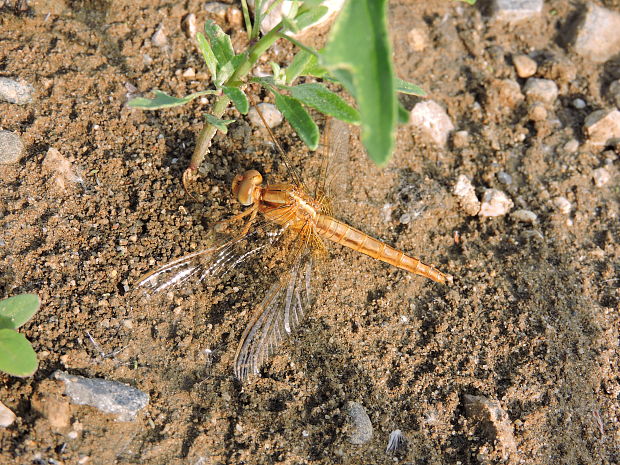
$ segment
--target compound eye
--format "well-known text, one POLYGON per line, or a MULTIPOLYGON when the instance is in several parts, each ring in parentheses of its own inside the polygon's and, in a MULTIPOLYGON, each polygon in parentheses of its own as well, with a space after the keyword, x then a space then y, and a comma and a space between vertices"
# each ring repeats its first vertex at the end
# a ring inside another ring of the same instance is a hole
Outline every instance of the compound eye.
POLYGON ((254 196, 255 188, 262 183, 262 176, 257 170, 250 170, 242 174, 235 177, 232 184, 232 191, 235 196, 242 205, 247 206, 254 204, 254 196))

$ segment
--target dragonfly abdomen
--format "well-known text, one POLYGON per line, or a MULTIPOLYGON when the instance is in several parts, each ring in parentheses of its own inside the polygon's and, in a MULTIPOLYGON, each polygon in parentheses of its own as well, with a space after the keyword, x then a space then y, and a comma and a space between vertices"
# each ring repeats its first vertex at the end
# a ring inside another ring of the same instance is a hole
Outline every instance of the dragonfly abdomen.
POLYGON ((419 259, 409 256, 398 250, 328 215, 318 214, 315 224, 317 233, 323 237, 339 244, 350 248, 364 254, 415 274, 423 276, 437 282, 443 283, 452 282, 452 277, 437 270, 432 266, 422 263, 419 259))

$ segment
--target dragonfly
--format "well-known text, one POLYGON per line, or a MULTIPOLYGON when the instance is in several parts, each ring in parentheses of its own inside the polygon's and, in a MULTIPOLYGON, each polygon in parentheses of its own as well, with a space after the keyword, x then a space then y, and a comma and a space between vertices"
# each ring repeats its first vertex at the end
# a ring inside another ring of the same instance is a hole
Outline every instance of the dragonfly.
MULTIPOLYGON (((313 299, 312 281, 315 265, 327 256, 326 242, 333 242, 412 273, 443 284, 451 284, 453 280, 451 276, 337 219, 333 214, 332 202, 326 188, 324 175, 319 178, 313 193, 308 190, 298 174, 289 168, 291 179, 285 183, 264 184, 262 174, 256 170, 249 170, 236 176, 232 183, 232 192, 237 201, 247 209, 215 225, 217 230, 225 230, 231 224, 238 222, 242 224, 239 232, 214 245, 189 254, 161 266, 140 279, 135 287, 148 297, 191 284, 202 283, 215 288, 227 274, 249 263, 254 257, 261 255, 266 262, 265 268, 272 280, 262 300, 255 307, 237 348, 234 365, 235 376, 242 382, 259 373, 261 368, 276 352, 284 341, 300 324, 313 299)), ((327 160, 337 160, 348 154, 349 132, 346 124, 334 119, 326 133, 327 160)))

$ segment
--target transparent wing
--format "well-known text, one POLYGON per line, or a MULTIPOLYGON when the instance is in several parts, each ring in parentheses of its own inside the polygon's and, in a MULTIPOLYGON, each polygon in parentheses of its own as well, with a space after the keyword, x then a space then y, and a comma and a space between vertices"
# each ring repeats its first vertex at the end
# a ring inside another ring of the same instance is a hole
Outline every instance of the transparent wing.
POLYGON ((330 118, 327 122, 324 134, 324 151, 323 164, 317 185, 315 196, 318 196, 322 194, 327 195, 333 199, 338 199, 346 196, 349 191, 350 176, 349 175, 349 149, 350 131, 347 124, 334 118, 330 118))
POLYGON ((283 273, 276 282, 272 285, 264 298, 255 310, 255 318, 247 327, 240 342, 235 360, 235 374, 243 382, 252 374, 258 374, 260 368, 276 351, 284 339, 298 326, 310 304, 311 298, 311 291, 312 255, 305 247, 295 260, 288 272, 283 273))

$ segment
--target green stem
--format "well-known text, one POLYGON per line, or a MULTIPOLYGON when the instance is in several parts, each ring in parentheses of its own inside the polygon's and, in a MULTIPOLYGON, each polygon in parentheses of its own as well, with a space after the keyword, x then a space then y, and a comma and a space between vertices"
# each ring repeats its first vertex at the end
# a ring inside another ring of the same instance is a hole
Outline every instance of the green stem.
POLYGON ((281 33, 278 33, 279 38, 285 39, 286 40, 290 42, 299 48, 309 53, 318 57, 319 56, 316 50, 312 49, 312 48, 305 45, 299 41, 288 35, 284 33, 280 32, 281 33))
MULTIPOLYGON (((246 58, 238 67, 224 84, 224 86, 229 85, 238 86, 240 81, 248 74, 261 55, 279 38, 281 24, 279 24, 265 35, 248 50, 246 58)), ((212 140, 217 130, 213 125, 207 123, 203 128, 198 136, 193 154, 190 161, 189 170, 196 171, 208 153, 212 140)), ((224 93, 218 97, 214 106, 212 114, 220 119, 231 101, 224 93)))

